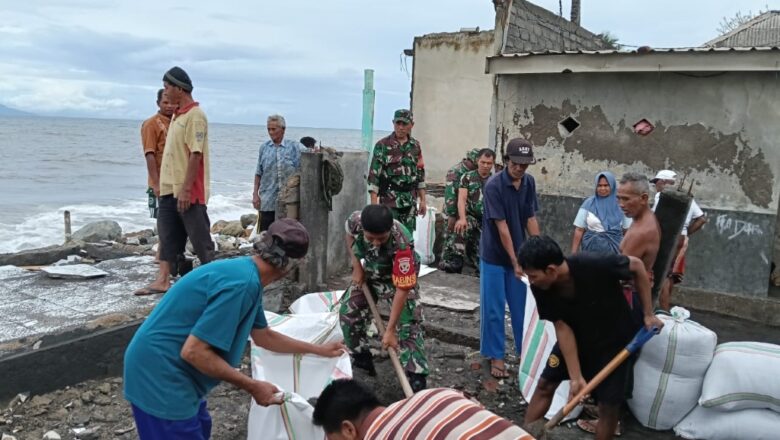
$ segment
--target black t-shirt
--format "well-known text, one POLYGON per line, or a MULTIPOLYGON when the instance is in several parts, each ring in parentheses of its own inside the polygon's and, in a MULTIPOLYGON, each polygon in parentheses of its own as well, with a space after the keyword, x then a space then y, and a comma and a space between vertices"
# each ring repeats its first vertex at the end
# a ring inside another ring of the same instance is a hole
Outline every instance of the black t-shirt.
POLYGON ((561 320, 572 328, 577 342, 579 356, 584 357, 606 349, 613 350, 621 348, 629 342, 641 325, 633 316, 623 292, 621 281, 634 278, 629 269, 629 260, 627 256, 580 253, 566 259, 574 285, 574 295, 568 299, 563 297, 554 289, 546 290, 531 286, 535 298, 540 318, 553 322, 561 320))

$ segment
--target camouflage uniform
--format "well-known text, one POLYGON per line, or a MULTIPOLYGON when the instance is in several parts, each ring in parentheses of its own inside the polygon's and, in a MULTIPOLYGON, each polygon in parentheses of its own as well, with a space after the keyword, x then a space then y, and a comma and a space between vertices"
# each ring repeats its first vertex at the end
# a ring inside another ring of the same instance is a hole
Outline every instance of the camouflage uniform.
MULTIPOLYGON (((355 211, 346 222, 346 231, 355 238, 352 250, 356 258, 365 260, 365 281, 378 305, 381 299, 391 305, 396 289, 392 280, 392 270, 395 253, 401 249, 413 248, 413 240, 410 232, 399 221, 394 221, 389 240, 379 248, 375 248, 364 239, 362 226, 360 222, 360 211, 355 211)), ((401 364, 408 373, 428 374, 428 363, 424 348, 424 336, 422 307, 419 303, 419 284, 411 289, 398 321, 398 338, 400 350, 399 355, 401 364)), ((342 297, 339 310, 341 326, 345 343, 352 351, 369 349, 366 328, 371 319, 371 313, 363 292, 350 288, 342 297)), ((420 266, 419 256, 414 252, 415 267, 418 274, 420 266)))
POLYGON ((374 148, 368 179, 368 191, 377 193, 380 203, 391 209, 394 218, 403 224, 410 232, 414 232, 416 225, 417 208, 416 203, 418 191, 426 189, 424 163, 421 147, 418 141, 410 136, 407 142, 402 145, 395 137, 394 133, 377 142, 374 148))
POLYGON ((476 170, 478 157, 479 153, 482 149, 474 148, 468 152, 466 157, 449 169, 445 178, 446 184, 444 191, 444 213, 449 217, 457 219, 458 215, 457 206, 457 199, 459 186, 461 178, 466 172, 476 170))
POLYGON ((482 178, 479 174, 477 170, 467 172, 462 176, 458 187, 467 189, 466 210, 467 230, 462 234, 450 233, 445 242, 442 259, 445 261, 451 261, 456 257, 463 259, 475 267, 479 267, 478 261, 479 243, 482 229, 483 199, 483 188, 489 177, 482 178))

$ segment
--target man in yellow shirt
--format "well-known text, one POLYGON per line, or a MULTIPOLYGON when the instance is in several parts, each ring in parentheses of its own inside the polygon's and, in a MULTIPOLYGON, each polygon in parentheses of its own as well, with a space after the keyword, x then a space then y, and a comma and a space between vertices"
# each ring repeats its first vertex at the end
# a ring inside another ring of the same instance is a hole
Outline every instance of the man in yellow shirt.
POLYGON ((162 247, 161 259, 169 262, 173 271, 177 266, 177 255, 183 254, 188 236, 202 265, 213 260, 214 245, 210 235, 210 222, 207 212, 207 203, 209 195, 209 165, 208 124, 206 116, 192 96, 192 82, 186 72, 179 67, 172 67, 163 77, 165 94, 178 108, 174 114, 167 135, 160 175, 160 199, 158 215, 158 230, 162 247))

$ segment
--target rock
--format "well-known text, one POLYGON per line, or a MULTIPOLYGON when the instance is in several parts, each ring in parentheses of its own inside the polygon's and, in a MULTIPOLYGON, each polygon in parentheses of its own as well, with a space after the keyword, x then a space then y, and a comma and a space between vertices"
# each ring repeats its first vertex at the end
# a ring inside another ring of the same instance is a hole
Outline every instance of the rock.
POLYGON ((245 214, 240 217, 240 222, 242 226, 242 228, 246 229, 249 225, 253 225, 256 224, 258 217, 256 214, 245 214))
POLYGON ((228 221, 220 220, 218 221, 212 225, 211 229, 211 233, 216 234, 220 234, 222 230, 226 226, 228 225, 228 221))
POLYGON ((78 255, 82 248, 83 243, 79 242, 72 242, 62 245, 55 245, 42 248, 27 250, 16 253, 0 254, 0 266, 6 265, 23 266, 49 265, 66 258, 70 255, 78 255))
POLYGON ((141 244, 141 239, 138 237, 128 237, 125 242, 125 244, 130 245, 137 246, 141 244))
POLYGON ((70 414, 69 419, 69 423, 72 425, 78 425, 76 426, 84 425, 90 422, 91 418, 89 411, 85 408, 80 408, 82 409, 76 410, 70 414))
POLYGON ((81 394, 80 399, 85 403, 89 403, 93 401, 94 399, 94 394, 90 391, 85 391, 85 392, 81 394))
POLYGON ((154 245, 158 243, 159 241, 159 237, 155 235, 147 238, 145 238, 145 243, 142 244, 153 245, 154 245))
POLYGON ((236 237, 242 237, 245 235, 246 231, 241 222, 239 221, 234 221, 228 223, 220 232, 221 235, 224 235, 236 237))
POLYGON ((115 435, 120 436, 126 434, 135 430, 135 425, 131 425, 129 426, 115 429, 114 432, 115 435))
POLYGON ((43 435, 42 439, 45 440, 61 440, 61 436, 55 431, 48 431, 43 435))
POLYGON ((106 276, 109 273, 86 264, 73 264, 75 265, 53 266, 45 267, 41 269, 48 277, 59 279, 87 279, 106 276))
POLYGON ((237 241, 235 237, 229 236, 224 236, 220 235, 216 240, 217 247, 219 251, 226 251, 235 250, 237 246, 237 241))
POLYGON ((17 438, 15 436, 3 433, 2 436, 1 438, 0 436, 0 440, 17 440, 17 438))
POLYGON ((97 390, 106 395, 111 393, 111 385, 108 383, 101 383, 97 388, 97 390))
POLYGON ((112 399, 110 397, 101 394, 96 396, 93 401, 96 405, 104 406, 108 406, 112 403, 112 399))
POLYGON ((145 250, 142 246, 132 246, 116 243, 112 244, 96 243, 84 243, 84 249, 90 257, 99 260, 109 260, 127 257, 130 256, 137 255, 145 250))
POLYGON ((47 406, 52 403, 52 399, 43 396, 37 395, 30 400, 30 401, 29 405, 34 406, 47 406))
POLYGON ((120 226, 117 222, 110 220, 106 220, 89 223, 72 234, 73 240, 80 240, 86 242, 98 242, 102 240, 111 240, 115 241, 120 239, 122 235, 122 230, 120 226))

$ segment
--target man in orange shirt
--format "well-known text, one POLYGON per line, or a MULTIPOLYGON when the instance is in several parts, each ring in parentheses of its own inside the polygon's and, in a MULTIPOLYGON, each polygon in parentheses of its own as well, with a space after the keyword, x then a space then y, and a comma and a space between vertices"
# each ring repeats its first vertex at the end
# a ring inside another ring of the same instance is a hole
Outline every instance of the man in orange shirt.
MULTIPOLYGON (((156 219, 158 211, 158 200, 160 193, 160 172, 165 144, 170 121, 176 107, 164 93, 164 89, 159 89, 157 93, 157 100, 158 112, 143 122, 141 129, 142 145, 148 172, 148 204, 151 217, 156 219)), ((161 243, 158 244, 157 258, 160 264, 157 279, 147 286, 135 292, 136 295, 146 295, 166 292, 170 286, 170 266, 168 262, 160 260, 160 253, 161 243)))

